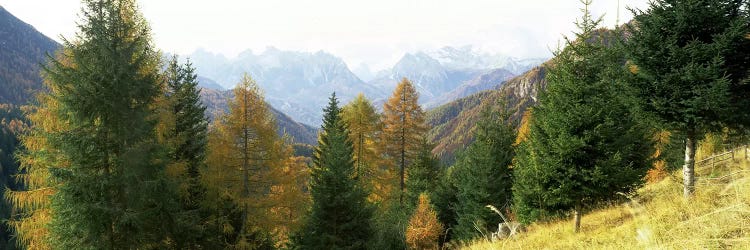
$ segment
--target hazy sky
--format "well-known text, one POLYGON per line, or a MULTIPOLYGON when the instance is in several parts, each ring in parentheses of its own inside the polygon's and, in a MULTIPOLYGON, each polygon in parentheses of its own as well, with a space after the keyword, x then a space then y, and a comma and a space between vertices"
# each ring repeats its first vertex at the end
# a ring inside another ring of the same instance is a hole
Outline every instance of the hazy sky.
MULTIPOLYGON (((257 53, 263 52, 268 45, 284 50, 311 51, 324 50, 341 57, 353 68, 364 62, 376 69, 392 66, 404 53, 441 47, 471 45, 487 52, 497 52, 516 57, 550 57, 550 48, 555 48, 563 34, 569 34, 574 27, 573 23, 580 15, 580 0, 381 0, 373 1, 351 0, 273 0, 259 1, 237 0, 139 0, 139 6, 152 28, 156 45, 165 52, 188 54, 199 48, 233 57, 248 48, 257 53)), ((59 40, 59 36, 73 37, 80 7, 80 0, 0 0, 0 4, 12 13, 50 37, 59 40)), ((614 26, 618 10, 618 0, 595 0, 591 12, 596 16, 604 15, 603 25, 614 26)), ((620 23, 632 18, 625 6, 645 8, 648 0, 621 0, 620 23)))

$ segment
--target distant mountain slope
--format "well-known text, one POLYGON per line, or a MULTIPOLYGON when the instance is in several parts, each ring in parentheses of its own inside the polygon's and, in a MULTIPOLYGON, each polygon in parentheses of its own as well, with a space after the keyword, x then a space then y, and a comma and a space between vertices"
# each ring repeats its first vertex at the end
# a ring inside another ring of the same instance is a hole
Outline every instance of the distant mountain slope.
POLYGON ((438 97, 458 87, 464 82, 473 78, 487 71, 485 68, 466 68, 456 69, 444 66, 437 60, 422 52, 412 54, 408 53, 401 58, 386 75, 380 75, 369 83, 381 89, 392 91, 401 79, 405 77, 409 79, 415 86, 420 95, 420 102, 423 103, 438 97))
MULTIPOLYGON (((293 137, 295 142, 313 145, 317 145, 317 129, 311 126, 297 122, 290 117, 274 108, 273 106, 269 105, 271 111, 275 116, 279 131, 278 132, 280 136, 286 133, 293 137)), ((231 90, 223 91, 213 89, 201 88, 201 100, 207 107, 206 112, 211 120, 217 115, 219 114, 228 112, 228 100, 233 97, 233 93, 231 90)))
POLYGON ((202 76, 198 76, 197 81, 198 79, 198 86, 202 88, 205 88, 217 90, 222 90, 220 91, 227 90, 213 80, 202 76))
POLYGON ((453 90, 438 97, 427 101, 424 105, 429 108, 465 97, 478 92, 495 88, 517 75, 503 68, 499 68, 478 76, 465 82, 453 90))
POLYGON ((505 80, 523 73, 547 60, 537 58, 519 59, 498 54, 485 53, 477 50, 470 46, 456 48, 447 46, 436 50, 407 53, 389 70, 381 72, 369 83, 386 91, 391 91, 403 77, 409 78, 414 84, 420 95, 420 103, 429 108, 484 90, 490 89, 500 84, 505 80))
POLYGON ((441 157, 444 161, 451 162, 456 150, 463 148, 473 140, 472 134, 479 119, 480 112, 487 107, 498 104, 502 101, 506 102, 507 108, 512 114, 512 119, 518 120, 526 109, 534 104, 539 90, 546 86, 545 74, 546 76, 548 62, 540 66, 536 67, 521 75, 507 81, 496 89, 484 91, 453 101, 428 111, 427 120, 428 125, 431 129, 428 135, 429 140, 437 145, 432 152, 441 157))
POLYGON ((496 78, 505 78, 507 73, 515 75, 541 63, 541 59, 518 59, 497 54, 483 53, 469 46, 459 48, 445 47, 437 50, 407 53, 392 67, 374 74, 365 63, 357 66, 354 74, 342 59, 323 51, 312 53, 307 52, 285 51, 270 47, 260 54, 256 54, 249 50, 232 59, 203 50, 198 50, 188 56, 197 68, 198 74, 214 80, 226 89, 231 89, 245 72, 249 73, 264 91, 268 102, 276 108, 297 120, 306 124, 319 125, 322 118, 322 109, 326 102, 326 97, 335 91, 341 102, 346 103, 361 92, 376 103, 385 100, 392 92, 399 81, 404 77, 410 78, 420 94, 420 103, 435 106, 475 92, 493 87, 502 82, 484 78, 475 79, 485 74, 491 74, 496 78))
POLYGON ((371 85, 364 82, 351 72, 343 60, 328 53, 321 51, 314 53, 283 51, 271 47, 260 54, 255 54, 251 51, 242 52, 237 58, 231 59, 201 50, 194 52, 190 57, 197 69, 198 74, 213 79, 225 88, 230 89, 238 83, 244 73, 248 72, 264 91, 268 102, 276 108, 294 118, 295 120, 309 124, 317 125, 321 123, 322 111, 331 93, 335 91, 341 102, 347 102, 361 92, 370 97, 377 98, 385 96, 385 92, 371 85))
POLYGON ((51 53, 57 49, 60 45, 53 40, 43 35, 30 25, 20 20, 0 6, 0 103, 4 103, 20 105, 28 103, 36 90, 40 89, 42 85, 39 69, 40 64, 44 63, 46 59, 46 53, 51 53))

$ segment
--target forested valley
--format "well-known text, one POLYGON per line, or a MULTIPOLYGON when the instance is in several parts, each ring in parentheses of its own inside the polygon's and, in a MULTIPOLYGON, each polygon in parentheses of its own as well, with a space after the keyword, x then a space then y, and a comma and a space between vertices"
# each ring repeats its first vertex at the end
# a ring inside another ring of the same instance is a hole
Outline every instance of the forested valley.
MULTIPOLYGON (((293 121, 270 106, 254 75, 245 72, 230 93, 211 93, 199 86, 199 76, 189 58, 165 57, 154 45, 151 30, 135 0, 83 0, 78 32, 48 55, 0 54, 0 63, 17 57, 38 60, 40 79, 32 72, 16 72, 29 61, 0 68, 0 181, 4 186, 0 208, 0 249, 458 249, 484 240, 493 244, 527 233, 525 228, 541 227, 556 221, 570 220, 570 235, 587 231, 585 215, 617 204, 631 204, 642 188, 668 180, 680 182, 671 189, 683 203, 705 201, 696 197, 708 186, 699 184, 698 160, 728 150, 747 145, 750 120, 750 0, 655 0, 644 10, 633 9, 634 20, 613 29, 604 28, 589 11, 590 0, 581 1, 582 14, 572 37, 565 37, 551 60, 490 90, 483 91, 425 111, 417 87, 410 78, 402 78, 381 106, 363 93, 343 104, 334 91, 329 97, 317 132, 293 121), (213 95, 229 98, 218 108, 207 109, 213 95)), ((750 229, 746 226, 723 234, 720 247, 749 246, 750 229)), ((750 222, 750 197, 738 195, 738 218, 750 222)), ((689 221, 692 217, 676 210, 674 216, 689 221)), ((516 248, 508 245, 489 245, 485 248, 516 248)), ((45 49, 57 47, 45 40, 45 49)))

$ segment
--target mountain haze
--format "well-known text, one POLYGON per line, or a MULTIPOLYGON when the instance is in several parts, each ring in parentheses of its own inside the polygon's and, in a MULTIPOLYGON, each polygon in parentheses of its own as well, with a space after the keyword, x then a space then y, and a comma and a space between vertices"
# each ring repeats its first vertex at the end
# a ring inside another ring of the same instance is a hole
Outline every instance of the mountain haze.
POLYGON ((277 109, 289 115, 296 120, 308 124, 319 125, 322 114, 322 109, 326 102, 326 97, 335 91, 341 101, 345 102, 353 98, 361 92, 368 96, 375 97, 381 97, 385 95, 381 90, 364 82, 351 72, 343 60, 326 52, 320 51, 315 53, 283 51, 270 47, 260 54, 255 54, 249 50, 242 53, 236 58, 228 59, 222 55, 199 50, 189 56, 197 68, 198 74, 214 80, 225 88, 230 89, 238 82, 244 73, 248 73, 258 84, 263 90, 268 102, 277 109))

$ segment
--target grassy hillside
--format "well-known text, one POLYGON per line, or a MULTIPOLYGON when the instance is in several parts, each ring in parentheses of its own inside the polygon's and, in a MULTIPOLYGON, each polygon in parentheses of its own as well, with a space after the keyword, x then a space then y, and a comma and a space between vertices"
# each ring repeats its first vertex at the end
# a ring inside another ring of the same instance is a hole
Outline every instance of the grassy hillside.
MULTIPOLYGON (((743 159, 713 169, 709 166, 699 169, 697 195, 690 201, 683 199, 680 172, 676 172, 662 181, 642 187, 627 203, 614 205, 587 213, 582 219, 582 233, 573 234, 573 223, 571 219, 534 224, 530 226, 526 232, 513 238, 494 242, 483 240, 463 245, 463 249, 750 249, 750 162, 743 159)), ((739 153, 737 158, 743 158, 743 154, 739 153)))

